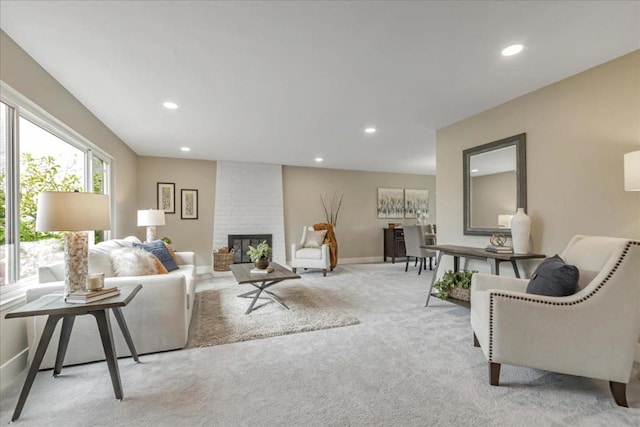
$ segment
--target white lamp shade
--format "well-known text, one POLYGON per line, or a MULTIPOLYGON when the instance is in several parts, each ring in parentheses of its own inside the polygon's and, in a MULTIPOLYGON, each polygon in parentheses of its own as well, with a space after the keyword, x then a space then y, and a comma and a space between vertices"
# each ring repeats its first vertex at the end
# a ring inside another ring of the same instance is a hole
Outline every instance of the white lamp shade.
POLYGON ((137 226, 152 226, 165 225, 165 212, 162 210, 157 210, 150 209, 146 210, 137 210, 137 226))
POLYGON ((109 199, 107 195, 81 192, 41 192, 38 197, 38 202, 36 222, 36 231, 71 231, 104 230, 110 229, 110 218, 109 199))
POLYGON ((498 226, 501 228, 510 228, 511 218, 512 220, 513 215, 507 214, 499 214, 498 217, 498 226))
POLYGON ((640 191, 640 151, 633 152, 627 153, 624 156, 624 167, 625 191, 640 191))

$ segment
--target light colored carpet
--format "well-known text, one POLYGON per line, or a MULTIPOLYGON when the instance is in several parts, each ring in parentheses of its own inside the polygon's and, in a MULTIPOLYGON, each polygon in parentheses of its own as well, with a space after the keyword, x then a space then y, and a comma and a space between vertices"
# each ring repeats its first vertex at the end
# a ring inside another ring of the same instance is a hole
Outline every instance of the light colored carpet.
MULTIPOLYGON (((413 267, 405 274, 404 263, 340 266, 324 278, 320 272, 302 272, 300 282, 314 289, 325 300, 358 318, 359 325, 142 356, 140 365, 127 358, 119 361, 125 400, 115 401, 106 364, 102 362, 66 368, 53 380, 50 371, 39 372, 21 417, 15 426, 260 426, 633 426, 640 426, 640 379, 636 368, 628 388, 629 409, 616 406, 610 395, 607 382, 513 366, 502 366, 500 387, 489 386, 486 360, 481 350, 473 346, 467 309, 436 300, 426 309, 424 305, 430 273, 419 275, 413 267)), ((0 424, 7 425, 25 378, 26 371, 0 393, 0 424)), ((231 275, 216 273, 215 277, 198 281, 197 290, 226 288, 236 283, 231 275)))
POLYGON ((236 297, 255 288, 250 285, 234 286, 228 288, 204 290, 196 294, 196 303, 194 307, 193 345, 200 347, 230 343, 290 334, 358 324, 358 319, 350 315, 343 310, 333 307, 312 288, 295 281, 285 281, 269 288, 290 310, 284 309, 270 299, 259 299, 251 314, 245 314, 252 299, 236 297))

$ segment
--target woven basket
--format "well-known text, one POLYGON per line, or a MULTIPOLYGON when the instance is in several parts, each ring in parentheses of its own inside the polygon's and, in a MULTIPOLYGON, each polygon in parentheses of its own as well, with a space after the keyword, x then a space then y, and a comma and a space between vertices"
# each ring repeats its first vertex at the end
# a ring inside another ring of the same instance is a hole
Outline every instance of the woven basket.
POLYGON ((449 297, 456 299, 467 301, 471 300, 470 299, 470 289, 465 289, 458 287, 452 287, 448 292, 449 297))
POLYGON ((232 251, 228 253, 213 253, 213 267, 214 271, 230 271, 230 265, 234 263, 235 253, 232 251))

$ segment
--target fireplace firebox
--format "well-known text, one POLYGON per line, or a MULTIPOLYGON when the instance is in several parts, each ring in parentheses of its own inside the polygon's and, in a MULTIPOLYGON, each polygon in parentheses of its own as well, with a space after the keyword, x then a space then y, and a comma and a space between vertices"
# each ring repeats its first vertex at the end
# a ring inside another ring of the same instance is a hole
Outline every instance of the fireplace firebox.
POLYGON ((246 252, 247 252, 249 245, 254 247, 266 240, 268 245, 272 247, 272 234, 247 234, 245 235, 228 235, 228 247, 234 250, 235 255, 234 258, 234 263, 247 263, 251 262, 249 257, 246 252))

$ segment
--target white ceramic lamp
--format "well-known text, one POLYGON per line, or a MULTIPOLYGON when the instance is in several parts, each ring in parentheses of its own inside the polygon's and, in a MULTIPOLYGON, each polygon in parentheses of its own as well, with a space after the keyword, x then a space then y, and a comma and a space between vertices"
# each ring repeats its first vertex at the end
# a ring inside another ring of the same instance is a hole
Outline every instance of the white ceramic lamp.
POLYGON ((102 194, 78 192, 44 192, 39 194, 36 223, 36 231, 65 231, 64 238, 65 280, 65 296, 70 293, 84 288, 88 272, 88 239, 87 230, 110 230, 110 213, 108 196, 102 194))
POLYGON ((624 173, 625 191, 640 191, 640 151, 633 152, 627 153, 624 156, 624 173))
POLYGON ((156 240, 156 226, 161 225, 165 225, 165 212, 162 210, 147 209, 149 210, 137 210, 137 226, 146 226, 146 241, 149 242, 156 240))

